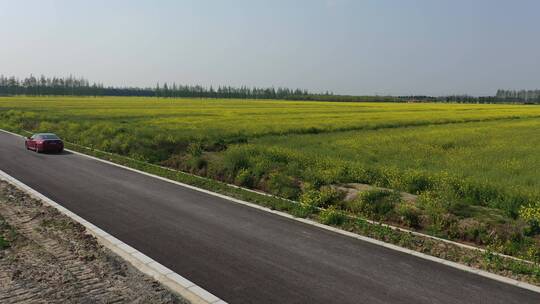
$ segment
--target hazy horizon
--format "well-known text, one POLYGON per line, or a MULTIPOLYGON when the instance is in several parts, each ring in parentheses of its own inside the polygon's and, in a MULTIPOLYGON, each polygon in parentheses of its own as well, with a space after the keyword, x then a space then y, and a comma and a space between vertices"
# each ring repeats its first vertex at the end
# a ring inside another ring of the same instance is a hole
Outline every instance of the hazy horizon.
POLYGON ((538 39, 540 2, 532 1, 427 1, 369 1, 335 0, 300 1, 116 1, 112 3, 105 1, 80 2, 66 1, 0 1, 0 31, 4 43, 0 50, 0 74, 20 77, 45 75, 50 76, 82 76, 93 82, 119 86, 153 86, 157 83, 172 82, 187 84, 302 88, 315 92, 331 91, 337 94, 364 95, 494 95, 497 89, 538 89, 540 85, 540 43, 538 39))

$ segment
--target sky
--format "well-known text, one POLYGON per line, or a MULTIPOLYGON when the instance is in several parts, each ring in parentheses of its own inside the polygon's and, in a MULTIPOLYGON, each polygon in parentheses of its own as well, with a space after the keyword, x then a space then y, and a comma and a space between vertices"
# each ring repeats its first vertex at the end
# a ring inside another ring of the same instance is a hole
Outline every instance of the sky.
POLYGON ((330 91, 341 94, 372 95, 408 95, 412 94, 441 95, 454 94, 493 95, 498 88, 513 89, 540 89, 540 0, 311 0, 206 0, 104 1, 0 0, 0 74, 21 77, 31 75, 63 76, 75 75, 108 85, 127 86, 153 86, 158 82, 189 84, 304 88, 316 92, 330 91))

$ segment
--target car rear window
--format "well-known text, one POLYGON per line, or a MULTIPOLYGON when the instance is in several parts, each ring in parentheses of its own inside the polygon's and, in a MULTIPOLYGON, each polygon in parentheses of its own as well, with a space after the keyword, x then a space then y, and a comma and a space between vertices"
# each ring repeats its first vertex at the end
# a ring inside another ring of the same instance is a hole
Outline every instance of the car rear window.
POLYGON ((59 137, 53 134, 46 134, 38 136, 42 139, 47 139, 45 140, 54 139, 59 139, 59 137))

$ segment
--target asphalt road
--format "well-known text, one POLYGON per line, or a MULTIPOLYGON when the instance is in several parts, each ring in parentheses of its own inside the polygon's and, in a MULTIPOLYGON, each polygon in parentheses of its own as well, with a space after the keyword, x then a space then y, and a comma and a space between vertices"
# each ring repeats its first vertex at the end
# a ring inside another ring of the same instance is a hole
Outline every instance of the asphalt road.
POLYGON ((338 234, 209 195, 68 152, 61 155, 49 155, 26 151, 21 138, 0 131, 0 169, 11 175, 135 248, 230 303, 490 303, 536 303, 540 303, 539 294, 338 234))

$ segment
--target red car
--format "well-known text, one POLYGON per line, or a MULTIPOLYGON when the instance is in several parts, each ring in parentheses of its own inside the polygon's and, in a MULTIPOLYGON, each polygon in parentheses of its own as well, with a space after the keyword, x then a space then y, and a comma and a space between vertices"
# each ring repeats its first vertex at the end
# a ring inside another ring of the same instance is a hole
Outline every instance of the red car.
POLYGON ((25 140, 25 145, 26 149, 35 151, 39 153, 42 152, 55 152, 60 153, 63 151, 64 147, 63 141, 56 135, 52 133, 37 133, 30 137, 25 140))

